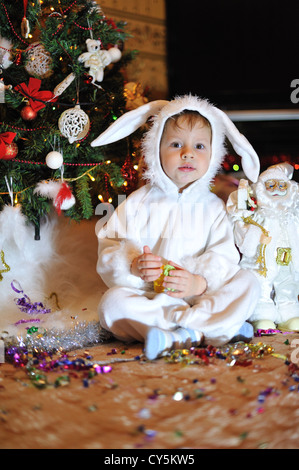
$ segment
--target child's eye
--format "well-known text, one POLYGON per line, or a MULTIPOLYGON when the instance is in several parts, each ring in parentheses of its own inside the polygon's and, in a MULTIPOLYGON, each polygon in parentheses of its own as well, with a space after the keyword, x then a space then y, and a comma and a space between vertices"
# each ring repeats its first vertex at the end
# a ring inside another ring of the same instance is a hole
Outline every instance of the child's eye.
POLYGON ((200 143, 199 143, 197 144, 196 144, 195 148, 198 149, 204 149, 204 145, 200 143))
POLYGON ((180 148, 182 146, 181 143, 177 142, 173 142, 172 141, 171 146, 175 148, 180 148))

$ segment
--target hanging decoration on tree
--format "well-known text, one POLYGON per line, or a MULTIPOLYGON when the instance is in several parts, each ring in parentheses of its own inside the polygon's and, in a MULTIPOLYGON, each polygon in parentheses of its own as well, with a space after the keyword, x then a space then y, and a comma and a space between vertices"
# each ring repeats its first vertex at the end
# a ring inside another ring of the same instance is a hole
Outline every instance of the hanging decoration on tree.
POLYGON ((18 149, 17 145, 13 141, 16 135, 16 133, 12 132, 7 132, 0 134, 0 159, 5 160, 10 160, 16 157, 17 153, 18 153, 18 149))
POLYGON ((75 75, 74 73, 70 73, 64 80, 55 87, 54 92, 54 96, 57 97, 61 95, 68 87, 73 81, 75 79, 75 75))
POLYGON ((58 124, 59 129, 62 135, 68 139, 69 143, 73 143, 84 138, 89 131, 90 125, 90 121, 88 116, 81 108, 78 103, 74 108, 70 108, 63 112, 59 119, 58 124))
POLYGON ((92 78, 91 82, 97 86, 95 82, 102 82, 104 77, 104 70, 109 64, 114 63, 120 60, 121 56, 121 51, 117 47, 113 47, 108 50, 101 50, 101 40, 87 39, 86 42, 87 52, 81 54, 78 58, 78 62, 84 62, 84 66, 89 69, 89 74, 92 78))
POLYGON ((11 50, 13 46, 13 44, 7 39, 0 36, 0 72, 1 74, 1 69, 6 69, 13 63, 11 60, 11 50))
POLYGON ((51 169, 58 169, 62 166, 63 162, 63 156, 60 152, 56 151, 52 151, 48 153, 46 157, 46 162, 47 166, 51 169))
POLYGON ((122 174, 125 180, 124 184, 125 192, 129 194, 130 193, 134 190, 136 189, 138 180, 138 173, 135 169, 132 163, 132 159, 130 155, 126 158, 126 159, 121 169, 122 174))
POLYGON ((20 114, 23 120, 28 121, 34 120, 37 116, 37 112, 29 105, 27 105, 21 110, 20 114))
POLYGON ((28 0, 23 0, 24 11, 24 15, 21 24, 21 32, 22 36, 26 39, 28 38, 30 32, 30 28, 28 19, 26 17, 27 12, 28 0))
POLYGON ((33 193, 37 193, 52 200, 55 208, 58 214, 61 215, 61 211, 70 209, 74 205, 76 201, 73 195, 70 187, 65 181, 61 180, 58 181, 54 180, 41 181, 43 182, 38 183, 33 193))
POLYGON ((54 100, 54 94, 50 91, 40 91, 41 80, 36 78, 30 77, 28 84, 22 83, 13 88, 18 92, 25 96, 28 99, 29 103, 22 109, 21 114, 22 118, 26 120, 30 120, 35 119, 38 111, 45 107, 47 102, 54 100))
POLYGON ((148 102, 148 98, 144 95, 144 90, 141 85, 140 83, 133 82, 129 82, 125 84, 124 91, 124 95, 126 99, 126 109, 128 110, 132 110, 137 108, 142 105, 146 104, 148 102))
POLYGON ((50 54, 41 43, 35 42, 28 47, 25 52, 26 54, 26 62, 25 69, 28 73, 30 75, 37 77, 41 79, 47 78, 53 74, 52 65, 52 59, 50 54))

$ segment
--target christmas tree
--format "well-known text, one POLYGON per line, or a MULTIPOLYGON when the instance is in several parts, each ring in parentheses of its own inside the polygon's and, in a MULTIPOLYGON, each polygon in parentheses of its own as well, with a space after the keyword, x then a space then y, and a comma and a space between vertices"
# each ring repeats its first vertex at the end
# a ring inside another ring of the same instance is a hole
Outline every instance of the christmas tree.
POLYGON ((135 189, 137 173, 133 166, 135 153, 132 140, 123 141, 108 148, 91 147, 90 143, 116 119, 128 109, 128 98, 124 71, 128 62, 135 58, 136 51, 124 51, 124 44, 129 35, 123 23, 116 23, 107 17, 96 2, 88 0, 17 0, 13 2, 2 0, 0 4, 0 141, 0 211, 8 205, 20 205, 22 213, 35 228, 35 238, 39 240, 42 218, 54 210, 78 221, 91 218, 99 201, 117 202, 117 196, 135 189))

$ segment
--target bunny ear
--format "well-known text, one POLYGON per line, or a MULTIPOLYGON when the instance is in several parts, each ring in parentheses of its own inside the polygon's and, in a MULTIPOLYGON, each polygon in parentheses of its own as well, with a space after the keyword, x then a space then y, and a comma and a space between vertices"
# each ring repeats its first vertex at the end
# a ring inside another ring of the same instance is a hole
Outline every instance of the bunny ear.
POLYGON ((259 175, 260 167, 260 163, 259 158, 252 146, 249 142, 244 135, 242 135, 231 120, 224 112, 217 108, 215 108, 216 113, 218 114, 222 121, 225 127, 225 133, 232 145, 237 154, 241 157, 242 161, 242 167, 246 176, 254 183, 257 181, 259 175))
POLYGON ((141 106, 134 110, 130 111, 126 113, 120 117, 107 129, 94 140, 89 144, 93 147, 105 145, 115 142, 124 138, 130 135, 146 122, 149 117, 155 114, 161 110, 169 102, 165 100, 157 100, 145 104, 141 106))

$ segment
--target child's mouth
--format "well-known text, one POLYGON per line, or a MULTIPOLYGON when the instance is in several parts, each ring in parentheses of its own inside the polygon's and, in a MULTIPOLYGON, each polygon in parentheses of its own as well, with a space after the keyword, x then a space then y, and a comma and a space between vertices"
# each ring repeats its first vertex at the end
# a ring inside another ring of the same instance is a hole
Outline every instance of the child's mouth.
POLYGON ((185 165, 180 167, 179 166, 179 170, 183 172, 187 172, 194 171, 194 167, 193 167, 190 165, 185 165))

